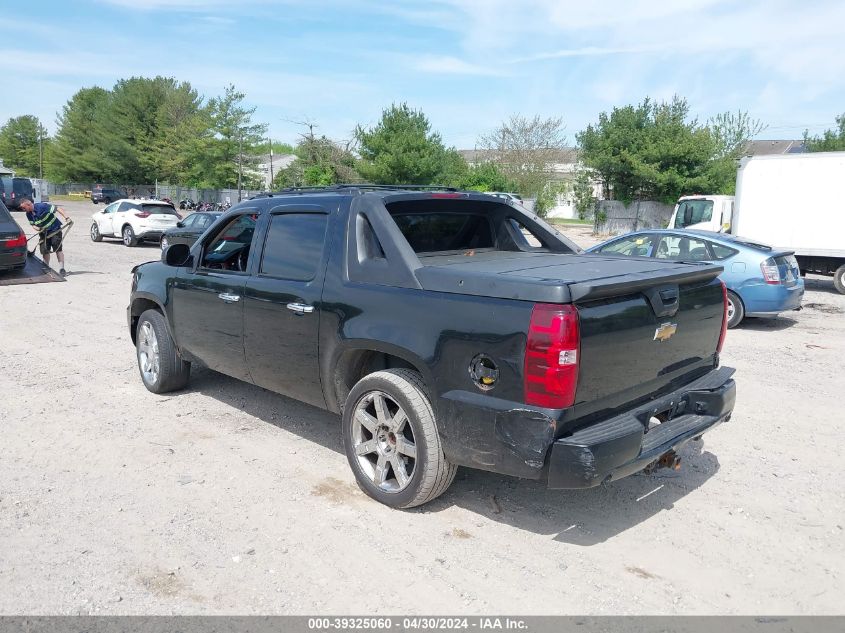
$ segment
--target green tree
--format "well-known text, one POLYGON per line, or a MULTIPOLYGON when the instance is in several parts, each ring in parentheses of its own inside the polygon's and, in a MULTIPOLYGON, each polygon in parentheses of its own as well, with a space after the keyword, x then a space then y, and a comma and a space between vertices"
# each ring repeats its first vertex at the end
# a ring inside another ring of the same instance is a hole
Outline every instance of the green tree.
POLYGON ((484 192, 491 191, 514 192, 519 188, 517 183, 506 176, 494 162, 486 161, 475 165, 469 166, 465 172, 461 174, 456 186, 465 189, 475 190, 484 192))
POLYGON ((95 88, 80 90, 64 107, 58 121, 59 127, 54 148, 48 157, 52 179, 128 183, 151 183, 156 180, 188 182, 199 179, 205 145, 211 137, 208 109, 202 106, 202 99, 189 83, 165 77, 120 79, 111 91, 95 88))
POLYGON ((597 124, 589 126, 577 135, 584 164, 600 174, 610 195, 626 202, 636 198, 673 202, 682 194, 710 189, 711 175, 708 171, 717 149, 717 144, 708 128, 689 118, 689 107, 685 99, 675 96, 671 101, 658 103, 647 98, 639 105, 614 108, 610 114, 601 113, 597 124))
POLYGON ((324 136, 316 137, 305 135, 294 150, 297 158, 291 165, 279 171, 274 180, 274 187, 279 188, 295 186, 325 186, 342 183, 351 183, 361 180, 356 168, 357 160, 348 146, 341 146, 324 136))
POLYGON ((708 121, 708 128, 714 144, 714 154, 707 171, 708 178, 710 182, 708 193, 718 194, 733 195, 735 190, 737 167, 736 161, 742 156, 751 140, 765 129, 765 125, 759 120, 751 118, 747 112, 737 111, 736 113, 726 112, 717 115, 708 121))
MULTIPOLYGON (((32 115, 24 115, 9 119, 0 129, 0 156, 3 160, 5 165, 15 170, 18 176, 39 177, 41 163, 39 149, 39 141, 44 135, 44 130, 38 118, 32 115)), ((44 144, 49 139, 42 139, 44 144)))
POLYGON ((295 153, 295 146, 288 143, 276 141, 271 142, 273 153, 275 155, 289 155, 295 153))
POLYGON ((807 151, 812 152, 835 151, 845 151, 845 113, 835 118, 836 124, 838 129, 830 130, 826 130, 821 136, 809 137, 808 132, 804 132, 804 140, 807 151))
POLYGON ((439 134, 431 131, 430 123, 422 111, 416 111, 404 103, 398 105, 394 104, 383 111, 381 121, 372 128, 356 127, 355 137, 359 145, 361 158, 359 170, 364 179, 378 184, 431 184, 446 176, 447 151, 439 134))
POLYGON ((569 184, 562 182, 546 182, 542 189, 536 194, 536 198, 533 210, 539 216, 545 218, 550 210, 557 205, 559 196, 565 194, 569 189, 569 184))
POLYGON ((148 158, 143 161, 149 165, 156 179, 167 182, 193 185, 201 183, 203 176, 201 168, 203 161, 202 153, 212 135, 210 118, 208 108, 204 106, 202 97, 187 83, 174 83, 167 86, 158 105, 154 124, 155 132, 147 148, 148 158))
POLYGON ((521 115, 513 115, 496 129, 480 138, 478 144, 498 167, 505 176, 516 183, 516 189, 524 195, 539 196, 545 191, 552 177, 553 165, 561 161, 561 154, 567 150, 563 119, 558 117, 542 118, 538 115, 528 118, 521 115))
POLYGON ((186 116, 195 115, 198 109, 198 96, 188 83, 179 83, 174 78, 158 77, 153 78, 135 77, 119 80, 112 89, 109 102, 102 118, 99 134, 101 149, 108 162, 114 180, 124 182, 151 183, 158 179, 178 178, 182 176, 181 170, 173 170, 174 157, 184 148, 175 135, 184 133, 181 124, 186 116))
POLYGON ((45 157, 45 166, 47 178, 57 182, 85 182, 101 180, 107 180, 110 173, 100 148, 99 139, 103 118, 110 99, 110 92, 98 87, 80 89, 64 106, 57 118, 58 131, 45 157))
POLYGON ((590 172, 585 169, 578 169, 574 180, 572 184, 572 190, 574 201, 574 205, 578 214, 579 219, 583 220, 587 219, 594 208, 596 199, 594 195, 593 179, 590 172))
POLYGON ((234 85, 229 84, 222 97, 210 99, 208 106, 213 136, 209 138, 205 148, 205 154, 207 162, 207 184, 212 187, 225 188, 241 188, 257 163, 257 156, 262 153, 262 145, 266 147, 265 137, 267 128, 266 124, 255 124, 252 119, 256 107, 248 108, 243 105, 245 94, 236 90, 234 85))

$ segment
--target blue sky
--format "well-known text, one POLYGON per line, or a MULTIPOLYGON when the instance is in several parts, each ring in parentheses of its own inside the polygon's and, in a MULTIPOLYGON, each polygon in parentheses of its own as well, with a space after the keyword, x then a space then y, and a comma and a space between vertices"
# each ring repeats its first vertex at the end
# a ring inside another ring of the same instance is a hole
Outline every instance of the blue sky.
POLYGON ((471 149, 477 138, 513 113, 563 117, 571 144, 577 131, 614 106, 638 102, 648 95, 664 100, 677 92, 689 100, 693 113, 703 120, 721 111, 742 109, 769 124, 761 138, 800 138, 806 127, 812 134, 833 126, 835 116, 845 111, 845 2, 816 0, 795 1, 641 0, 430 0, 423 2, 405 0, 146 0, 40 1, 5 3, 0 14, 0 48, 7 88, 0 100, 0 121, 21 114, 36 114, 54 132, 56 113, 80 86, 109 86, 122 77, 164 75, 190 81, 204 96, 217 96, 230 81, 247 94, 247 102, 257 107, 256 119, 269 124, 274 138, 294 142, 301 129, 289 120, 313 120, 318 132, 339 140, 349 138, 356 123, 374 124, 389 103, 403 101, 423 110, 449 145, 471 149))

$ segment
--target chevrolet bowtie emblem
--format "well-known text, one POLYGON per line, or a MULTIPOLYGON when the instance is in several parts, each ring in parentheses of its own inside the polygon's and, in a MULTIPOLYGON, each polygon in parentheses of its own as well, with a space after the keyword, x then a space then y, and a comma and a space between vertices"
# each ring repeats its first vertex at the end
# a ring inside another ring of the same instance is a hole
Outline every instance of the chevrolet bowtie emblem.
POLYGON ((672 337, 675 333, 677 329, 677 324, 669 323, 664 323, 659 326, 655 331, 654 338, 653 340, 660 341, 662 342, 667 340, 672 337))

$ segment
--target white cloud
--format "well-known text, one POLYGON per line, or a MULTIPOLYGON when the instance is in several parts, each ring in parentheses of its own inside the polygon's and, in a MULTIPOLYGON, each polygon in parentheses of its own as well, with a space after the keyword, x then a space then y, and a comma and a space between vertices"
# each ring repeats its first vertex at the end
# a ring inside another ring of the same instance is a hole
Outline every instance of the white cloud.
POLYGON ((524 57, 520 57, 510 60, 510 63, 520 63, 531 62, 572 57, 591 57, 652 52, 660 50, 655 46, 608 47, 586 46, 581 48, 564 49, 536 54, 524 57))
POLYGON ((100 0, 101 3, 125 8, 146 11, 150 11, 166 9, 171 10, 204 10, 218 8, 222 6, 227 6, 232 4, 224 0, 100 0))
POLYGON ((484 60, 492 67, 503 61, 530 63, 547 60, 618 55, 640 56, 645 67, 668 63, 666 59, 650 56, 654 53, 672 54, 671 66, 703 58, 718 59, 726 54, 741 53, 763 70, 805 85, 812 91, 824 91, 840 84, 845 64, 845 3, 837 0, 811 0, 800 4, 786 0, 748 0, 738 3, 721 0, 683 0, 672 2, 655 2, 651 0, 611 0, 588 3, 578 0, 528 0, 521 2, 506 0, 435 0, 436 4, 448 6, 459 14, 452 21, 464 51, 484 60))
POLYGON ((414 65, 416 69, 427 73, 442 74, 474 75, 491 76, 503 75, 503 72, 494 68, 469 62, 452 56, 428 55, 418 58, 414 65))

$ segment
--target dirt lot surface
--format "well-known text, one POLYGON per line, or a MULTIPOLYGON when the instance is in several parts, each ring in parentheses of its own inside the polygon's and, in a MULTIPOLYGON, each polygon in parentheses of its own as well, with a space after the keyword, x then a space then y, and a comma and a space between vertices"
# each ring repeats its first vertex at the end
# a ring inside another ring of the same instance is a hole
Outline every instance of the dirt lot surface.
MULTIPOLYGON (((326 613, 385 614, 428 613, 599 614, 680 613, 842 613, 845 590, 845 515, 842 442, 845 340, 845 300, 825 277, 809 279, 804 311, 768 321, 753 320, 728 334, 723 363, 737 368, 738 400, 733 419, 684 450, 682 471, 640 475, 590 491, 547 491, 541 484, 463 469, 448 493, 416 511, 391 511, 359 493, 342 451, 338 417, 207 370, 196 371, 187 391, 162 397, 147 392, 140 381, 125 319, 131 265, 159 257, 158 246, 125 247, 116 241, 91 242, 87 235, 92 204, 64 203, 76 224, 67 241, 68 282, 0 288, 0 614, 326 613)), ((582 246, 592 242, 588 229, 576 228, 569 235, 582 246)))

